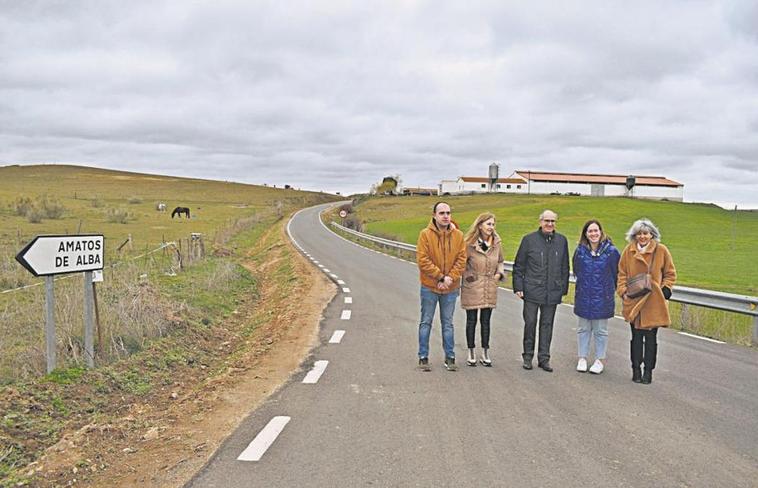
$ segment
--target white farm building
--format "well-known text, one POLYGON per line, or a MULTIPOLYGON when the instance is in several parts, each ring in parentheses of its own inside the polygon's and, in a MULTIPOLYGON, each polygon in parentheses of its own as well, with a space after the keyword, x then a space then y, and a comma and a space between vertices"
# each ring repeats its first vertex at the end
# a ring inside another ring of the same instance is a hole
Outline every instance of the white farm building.
POLYGON ((488 193, 492 192, 526 194, 567 194, 591 196, 629 196, 652 199, 665 199, 673 201, 682 201, 684 185, 680 183, 661 176, 634 176, 634 185, 631 190, 626 189, 628 175, 612 175, 516 170, 508 178, 498 178, 493 185, 489 178, 460 176, 457 180, 442 180, 439 186, 439 195, 452 194, 488 193))

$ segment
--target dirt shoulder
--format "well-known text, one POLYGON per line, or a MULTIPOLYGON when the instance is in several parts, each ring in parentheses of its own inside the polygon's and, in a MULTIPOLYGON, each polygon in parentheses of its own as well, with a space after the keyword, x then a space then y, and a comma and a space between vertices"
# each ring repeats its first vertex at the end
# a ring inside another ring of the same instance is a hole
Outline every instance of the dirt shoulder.
POLYGON ((153 395, 148 401, 130 403, 122 416, 87 425, 64 436, 39 462, 29 466, 29 473, 35 471, 41 486, 77 485, 99 487, 128 487, 137 486, 178 487, 186 483, 209 459, 218 447, 246 416, 286 382, 316 343, 323 309, 337 291, 335 285, 314 268, 292 246, 285 234, 283 225, 275 225, 261 241, 267 248, 254 259, 247 260, 243 265, 257 278, 259 299, 243 302, 222 326, 213 347, 226 357, 226 365, 214 374, 198 376, 198 368, 180 371, 162 395, 153 395), (268 279, 280 266, 290 266, 297 271, 297 280, 268 279), (244 339, 244 344, 234 349, 233 343, 244 339), (256 324, 249 335, 240 333, 256 324))

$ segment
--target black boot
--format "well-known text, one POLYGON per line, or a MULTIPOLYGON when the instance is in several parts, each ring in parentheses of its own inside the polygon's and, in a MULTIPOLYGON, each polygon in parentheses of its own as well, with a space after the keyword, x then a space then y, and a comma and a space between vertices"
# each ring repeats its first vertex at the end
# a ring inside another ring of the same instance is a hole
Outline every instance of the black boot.
POLYGON ((633 376, 632 380, 636 383, 640 383, 642 379, 641 366, 643 359, 643 349, 642 336, 641 332, 630 325, 632 335, 632 339, 630 342, 630 353, 633 376))
POLYGON ((652 381, 652 369, 645 368, 644 374, 643 375, 641 381, 642 384, 650 384, 652 381))
POLYGON ((632 381, 636 383, 639 383, 643 381, 642 378, 642 373, 640 367, 633 367, 632 370, 633 370, 633 374, 632 381))

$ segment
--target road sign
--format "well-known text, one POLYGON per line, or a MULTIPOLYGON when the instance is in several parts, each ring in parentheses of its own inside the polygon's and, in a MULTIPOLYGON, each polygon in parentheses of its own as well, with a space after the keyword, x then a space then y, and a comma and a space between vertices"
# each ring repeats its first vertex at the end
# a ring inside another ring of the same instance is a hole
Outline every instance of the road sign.
POLYGON ((343 218, 347 217, 347 211, 343 210, 340 210, 339 214, 341 218, 343 218))
POLYGON ((16 260, 36 276, 44 276, 98 270, 103 269, 104 245, 104 235, 52 235, 50 236, 38 236, 17 254, 16 260))

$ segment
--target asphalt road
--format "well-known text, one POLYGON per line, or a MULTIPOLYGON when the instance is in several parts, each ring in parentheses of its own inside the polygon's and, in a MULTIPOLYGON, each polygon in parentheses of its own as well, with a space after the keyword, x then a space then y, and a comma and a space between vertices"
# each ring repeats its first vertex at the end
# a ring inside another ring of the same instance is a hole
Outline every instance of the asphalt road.
POLYGON ((360 247, 332 234, 317 220, 319 207, 299 212, 291 223, 291 232, 300 247, 346 287, 325 310, 318 345, 293 379, 250 415, 187 487, 388 486, 448 487, 455 486, 758 487, 758 353, 748 348, 712 343, 665 330, 659 332, 659 360, 651 386, 631 383, 628 324, 611 319, 607 370, 601 375, 576 373, 576 319, 570 306, 560 306, 556 317, 551 360, 555 373, 522 369, 520 360, 522 332, 521 303, 510 291, 502 290, 492 319, 491 368, 465 366, 465 314, 459 308, 454 319, 459 372, 445 371, 438 317, 432 331, 430 362, 434 369, 427 373, 417 370, 417 336, 419 313, 419 284, 416 266, 360 247), (271 420, 282 415, 290 418, 267 449, 254 452, 261 436, 246 450, 271 420), (317 361, 329 361, 316 383, 302 382, 317 361), (346 331, 340 343, 329 343, 336 329, 346 331), (237 460, 244 450, 247 456, 261 456, 259 461, 237 460))

